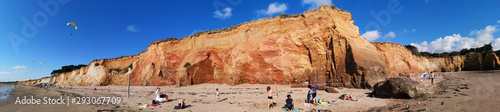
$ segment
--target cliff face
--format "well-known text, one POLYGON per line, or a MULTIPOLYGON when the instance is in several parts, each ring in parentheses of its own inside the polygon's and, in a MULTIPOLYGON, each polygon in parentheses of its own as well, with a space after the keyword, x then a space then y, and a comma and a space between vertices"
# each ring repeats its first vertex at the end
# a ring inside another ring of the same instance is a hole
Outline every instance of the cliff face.
POLYGON ((350 13, 331 6, 324 6, 318 9, 307 11, 303 14, 290 17, 279 16, 241 24, 235 29, 212 34, 203 34, 182 39, 159 43, 151 44, 145 52, 141 54, 132 72, 132 85, 170 85, 177 84, 180 78, 180 85, 187 85, 203 83, 223 83, 232 84, 255 83, 277 83, 281 84, 300 83, 315 78, 314 82, 355 82, 344 86, 358 87, 367 86, 361 83, 384 77, 387 72, 382 56, 377 52, 376 48, 359 35, 358 27, 354 26, 350 13), (191 63, 190 67, 183 67, 187 63, 191 63), (372 55, 369 58, 363 55, 372 55))
MULTIPOLYGON (((83 86, 94 85, 127 85, 129 73, 131 78, 131 85, 190 85, 204 83, 214 83, 237 84, 251 83, 272 84, 295 84, 307 82, 312 83, 334 83, 328 86, 337 86, 363 88, 368 88, 377 82, 391 76, 395 76, 399 73, 419 73, 425 71, 446 71, 461 70, 468 57, 464 56, 445 58, 436 58, 430 59, 414 56, 401 45, 389 43, 370 43, 359 35, 358 27, 354 25, 350 13, 332 6, 321 6, 320 8, 307 11, 302 14, 291 16, 280 16, 244 23, 225 31, 208 32, 200 33, 181 39, 171 39, 154 42, 148 46, 147 50, 137 55, 111 59, 98 60, 91 62, 88 66, 72 72, 64 73, 51 77, 43 78, 39 80, 19 82, 24 85, 47 83, 58 85, 79 85, 83 86), (128 71, 129 66, 132 70, 128 71)), ((485 60, 498 59, 494 53, 486 56, 485 60)))
POLYGON ((391 76, 395 76, 401 73, 407 74, 428 72, 429 71, 439 71, 448 72, 452 71, 473 70, 487 70, 500 69, 499 58, 495 53, 496 52, 491 51, 484 53, 478 53, 466 55, 459 56, 455 56, 440 58, 428 58, 412 55, 411 51, 408 50, 403 46, 399 44, 383 42, 376 42, 372 44, 377 47, 380 53, 384 55, 386 63, 389 67, 390 72, 391 76))
POLYGON ((444 58, 428 58, 412 55, 411 51, 408 50, 403 46, 399 44, 383 42, 377 42, 372 44, 377 47, 380 53, 384 55, 386 64, 389 66, 390 71, 390 76, 396 76, 400 73, 406 74, 421 73, 431 71, 447 71, 445 72, 454 71, 459 71, 463 68, 465 60, 467 56, 456 56, 444 58))

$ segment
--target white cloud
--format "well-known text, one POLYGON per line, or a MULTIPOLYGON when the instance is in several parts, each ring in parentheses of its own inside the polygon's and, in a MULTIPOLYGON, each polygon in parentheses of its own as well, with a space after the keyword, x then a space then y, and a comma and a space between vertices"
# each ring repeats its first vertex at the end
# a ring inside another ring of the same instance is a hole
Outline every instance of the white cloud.
POLYGON ((382 37, 385 37, 383 38, 389 37, 393 38, 397 36, 396 35, 393 31, 391 31, 382 37))
POLYGON ((496 50, 500 50, 500 38, 497 38, 497 40, 496 38, 492 44, 493 49, 496 50))
POLYGON ((402 32, 407 33, 407 30, 405 29, 402 30, 404 31, 402 32))
POLYGON ((372 31, 368 31, 361 35, 362 37, 371 42, 381 37, 379 32, 376 30, 372 31))
POLYGON ((0 71, 0 74, 8 74, 10 72, 6 72, 0 71))
POLYGON ((25 66, 18 65, 18 66, 11 67, 11 69, 18 72, 22 72, 27 70, 28 68, 25 66))
POLYGON ((302 3, 308 5, 310 5, 309 9, 312 9, 317 8, 322 5, 333 5, 332 2, 332 0, 302 0, 302 3))
POLYGON ((126 30, 132 32, 137 32, 140 31, 135 28, 135 25, 130 25, 126 27, 126 30))
MULTIPOLYGON (((439 38, 429 43, 429 44, 425 41, 420 44, 412 43, 411 44, 419 49, 419 51, 432 52, 437 52, 435 53, 444 52, 458 51, 465 48, 474 48, 484 46, 484 44, 488 44, 492 42, 494 40, 493 35, 493 34, 496 30, 496 26, 487 26, 486 28, 478 31, 474 31, 470 33, 476 36, 475 38, 465 37, 463 37, 459 34, 454 34, 451 36, 446 36, 443 38, 439 38)), ((498 43, 495 42, 499 39, 495 40, 493 47, 494 46, 498 43)), ((500 45, 497 46, 499 47, 494 47, 495 49, 499 49, 500 45)))
POLYGON ((228 7, 223 10, 225 11, 216 10, 214 13, 213 17, 216 18, 223 20, 226 19, 230 18, 232 15, 232 9, 229 7, 228 7))
POLYGON ((497 23, 500 23, 500 20, 498 20, 497 23))
POLYGON ((415 33, 416 29, 412 29, 412 32, 415 33))
POLYGON ((257 12, 258 16, 262 16, 263 15, 267 16, 271 16, 275 14, 282 13, 284 13, 288 8, 286 4, 284 3, 279 4, 279 3, 276 2, 274 3, 269 4, 268 8, 266 9, 257 10, 257 12))

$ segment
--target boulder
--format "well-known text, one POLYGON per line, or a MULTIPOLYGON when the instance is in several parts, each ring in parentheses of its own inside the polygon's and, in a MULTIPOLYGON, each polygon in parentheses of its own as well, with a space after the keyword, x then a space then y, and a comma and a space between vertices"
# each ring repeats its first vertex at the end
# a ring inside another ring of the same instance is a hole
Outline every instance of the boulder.
POLYGON ((337 90, 336 91, 334 87, 326 87, 325 90, 326 92, 331 93, 339 93, 337 90))
POLYGON ((408 77, 393 77, 381 82, 379 82, 375 84, 371 95, 375 95, 375 97, 388 98, 397 98, 410 99, 422 96, 425 94, 423 90, 419 90, 418 88, 419 82, 415 81, 408 77))

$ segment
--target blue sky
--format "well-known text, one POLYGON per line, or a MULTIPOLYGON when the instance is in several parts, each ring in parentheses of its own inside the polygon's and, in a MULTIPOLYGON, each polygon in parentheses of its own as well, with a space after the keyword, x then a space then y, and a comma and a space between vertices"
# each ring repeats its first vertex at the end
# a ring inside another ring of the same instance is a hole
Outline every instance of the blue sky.
POLYGON ((298 14, 323 4, 332 4, 351 13, 356 25, 360 27, 360 34, 368 40, 373 41, 387 41, 405 45, 410 44, 417 46, 421 51, 438 52, 447 52, 463 48, 476 47, 486 43, 493 42, 495 49, 500 48, 500 35, 497 28, 500 23, 500 6, 500 1, 492 0, 477 1, 467 0, 460 1, 440 0, 289 0, 285 1, 269 0, 175 0, 165 1, 109 0, 0 0, 0 53, 0 81, 27 80, 49 76, 51 71, 65 65, 87 64, 94 59, 112 58, 136 54, 147 49, 147 45, 154 41, 170 37, 181 38, 199 31, 219 29, 262 18, 270 17, 281 14, 298 14), (71 26, 65 26, 69 22, 74 22, 78 27, 77 31, 71 26), (40 64, 43 61, 45 65, 40 64))

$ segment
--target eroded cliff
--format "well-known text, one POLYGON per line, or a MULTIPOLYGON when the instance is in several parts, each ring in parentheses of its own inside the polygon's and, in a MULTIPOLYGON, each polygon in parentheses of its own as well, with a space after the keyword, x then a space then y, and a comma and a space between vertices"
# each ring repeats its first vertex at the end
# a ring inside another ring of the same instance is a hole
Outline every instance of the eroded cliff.
MULTIPOLYGON (((129 73, 131 78, 131 85, 190 85, 204 83, 242 84, 247 83, 272 84, 276 83, 281 84, 326 83, 330 86, 337 86, 363 88, 369 88, 375 83, 388 77, 395 76, 399 73, 420 73, 424 71, 448 71, 461 70, 468 67, 468 56, 460 56, 445 58, 427 58, 415 56, 404 47, 398 44, 386 43, 370 43, 360 36, 358 29, 355 25, 350 13, 332 6, 321 6, 320 8, 307 11, 302 14, 290 16, 278 16, 240 24, 227 30, 222 30, 200 33, 180 39, 169 39, 151 43, 146 50, 137 55, 117 58, 92 61, 88 66, 74 71, 36 80, 22 82, 18 84, 32 84, 49 83, 57 85, 79 85, 83 86, 94 85, 127 85, 129 73)), ((485 60, 497 59, 497 63, 489 63, 489 61, 481 61, 484 65, 498 67, 498 58, 493 52, 486 56, 485 60)))

